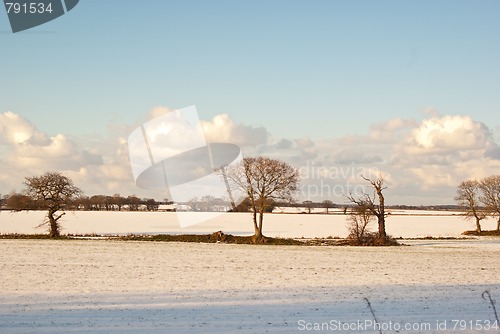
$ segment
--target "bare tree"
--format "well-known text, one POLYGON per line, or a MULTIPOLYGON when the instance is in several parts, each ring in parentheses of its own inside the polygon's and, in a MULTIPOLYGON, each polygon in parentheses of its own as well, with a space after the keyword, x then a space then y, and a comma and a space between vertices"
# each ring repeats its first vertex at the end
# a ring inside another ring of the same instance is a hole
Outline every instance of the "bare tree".
POLYGON ((24 180, 27 187, 27 193, 30 198, 40 204, 40 207, 48 210, 47 217, 48 220, 43 224, 49 223, 49 227, 50 237, 60 237, 60 225, 59 221, 65 212, 57 214, 58 211, 63 211, 65 207, 71 200, 75 196, 79 195, 81 191, 78 187, 74 186, 72 180, 58 172, 49 172, 40 176, 28 177, 24 180))
POLYGON ((101 211, 105 209, 105 205, 106 200, 104 195, 93 195, 90 199, 91 205, 93 210, 97 211, 101 211))
POLYGON ((291 201, 293 193, 298 189, 298 184, 300 177, 298 171, 288 164, 282 161, 265 157, 251 157, 244 158, 242 162, 226 169, 226 176, 233 188, 243 193, 249 200, 253 215, 254 233, 254 239, 255 243, 264 241, 263 232, 263 224, 264 214, 271 200, 274 201, 280 200, 291 201))
POLYGON ((481 226, 480 222, 487 217, 486 212, 480 210, 479 205, 480 201, 479 200, 481 188, 480 187, 480 182, 476 180, 468 180, 460 183, 457 190, 457 194, 455 200, 459 206, 465 209, 464 215, 466 219, 475 219, 476 227, 476 232, 481 232, 481 226))
POLYGON ((480 187, 482 191, 482 195, 480 198, 481 202, 485 205, 490 214, 497 217, 497 231, 500 231, 500 175, 494 175, 486 178, 480 181, 480 187))
POLYGON ((308 200, 304 201, 302 202, 304 203, 302 203, 307 210, 308 210, 308 214, 310 214, 314 204, 312 201, 308 200))
POLYGON ((351 202, 355 204, 363 210, 366 210, 370 213, 377 218, 378 226, 378 238, 380 243, 385 244, 387 240, 387 236, 385 226, 385 219, 388 215, 385 210, 385 199, 383 194, 383 190, 385 190, 383 177, 381 176, 374 180, 361 176, 362 178, 370 183, 374 190, 372 197, 368 194, 363 194, 360 198, 356 198, 351 194, 347 197, 351 202), (378 202, 377 204, 376 198, 378 198, 378 202))
POLYGON ((327 214, 329 213, 329 209, 334 207, 334 203, 330 200, 324 200, 322 203, 324 208, 326 208, 326 212, 327 214))
POLYGON ((155 200, 156 199, 150 198, 145 198, 140 201, 145 205, 147 211, 158 211, 159 205, 160 203, 155 200))
POLYGON ((33 210, 36 209, 36 204, 29 196, 21 194, 15 193, 12 194, 6 198, 5 203, 6 208, 15 211, 29 210, 33 210))
POLYGON ((116 206, 119 212, 122 208, 124 206, 126 202, 126 198, 123 197, 119 194, 117 193, 113 195, 113 202, 116 206))
POLYGON ((368 209, 368 205, 358 205, 352 210, 348 219, 347 226, 349 232, 348 239, 352 240, 357 245, 362 245, 367 244, 370 240, 375 235, 369 231, 368 226, 374 219, 372 212, 368 209))
POLYGON ((126 199, 126 204, 128 205, 129 209, 129 211, 138 211, 141 203, 140 197, 139 199, 136 195, 129 195, 126 199))

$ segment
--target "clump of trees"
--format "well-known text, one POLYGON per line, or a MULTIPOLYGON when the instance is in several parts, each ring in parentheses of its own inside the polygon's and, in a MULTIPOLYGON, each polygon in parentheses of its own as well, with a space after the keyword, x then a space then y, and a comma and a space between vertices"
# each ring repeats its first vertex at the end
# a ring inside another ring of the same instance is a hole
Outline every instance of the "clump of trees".
POLYGON ((210 195, 207 195, 200 198, 195 197, 186 203, 191 207, 191 211, 200 212, 222 212, 229 211, 232 205, 230 202, 226 201, 222 198, 218 198, 210 195))
POLYGON ((347 237, 351 244, 356 246, 365 245, 375 244, 377 237, 377 233, 371 231, 369 227, 370 223, 374 220, 374 215, 370 212, 366 206, 359 206, 359 205, 353 208, 347 220, 347 227, 349 233, 347 237))
POLYGON ((493 175, 480 180, 473 179, 464 181, 459 184, 457 189, 457 193, 455 200, 460 207, 464 209, 464 218, 475 220, 476 232, 480 233, 482 232, 481 221, 485 219, 489 216, 493 217, 497 219, 497 223, 496 232, 500 231, 500 175, 493 175))
POLYGON ((355 197, 352 193, 348 197, 349 201, 357 206, 351 213, 349 221, 350 223, 350 237, 352 238, 361 245, 392 245, 397 244, 394 239, 387 235, 385 222, 386 218, 389 214, 386 212, 385 199, 383 192, 386 188, 384 185, 384 180, 382 175, 375 179, 371 179, 363 176, 361 176, 365 181, 369 182, 374 191, 372 195, 365 193, 359 197, 355 197), (371 218, 377 218, 378 230, 376 237, 367 233, 367 229, 366 229, 371 218))
POLYGON ((232 190, 242 193, 247 199, 248 206, 253 215, 254 235, 253 239, 255 243, 261 243, 265 242, 265 238, 263 234, 263 228, 264 214, 268 211, 270 204, 276 201, 293 201, 293 195, 298 189, 298 185, 300 178, 299 172, 290 165, 280 160, 263 157, 246 157, 240 163, 225 169, 224 173, 232 190))

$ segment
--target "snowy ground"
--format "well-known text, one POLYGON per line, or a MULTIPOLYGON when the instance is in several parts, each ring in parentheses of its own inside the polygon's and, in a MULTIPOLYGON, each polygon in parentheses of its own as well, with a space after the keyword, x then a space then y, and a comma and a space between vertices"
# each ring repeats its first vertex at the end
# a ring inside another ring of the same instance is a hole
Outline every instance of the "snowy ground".
MULTIPOLYGON (((250 213, 227 213, 206 222, 186 228, 180 228, 174 212, 68 212, 62 219, 63 233, 80 234, 134 234, 148 233, 152 234, 161 233, 175 234, 182 233, 211 233, 221 230, 225 233, 240 235, 253 235, 253 229, 250 213)), ((387 232, 395 237, 402 237, 406 238, 431 236, 438 237, 459 237, 463 231, 474 229, 473 222, 464 220, 458 213, 437 211, 394 211, 387 219, 387 232)), ((346 226, 346 215, 337 214, 278 214, 266 214, 264 222, 264 234, 273 237, 313 238, 318 237, 344 237, 348 234, 346 226)), ((0 233, 25 233, 29 234, 40 233, 45 233, 44 229, 34 228, 43 221, 46 213, 42 211, 13 213, 9 211, 0 211, 0 233)), ((492 218, 482 222, 484 229, 496 229, 496 223, 492 218)))
POLYGON ((0 240, 0 333, 252 333, 299 333, 323 325, 321 332, 356 333, 380 333, 371 324, 373 317, 364 298, 368 298, 384 333, 420 333, 498 333, 496 330, 478 330, 494 320, 493 308, 480 296, 487 289, 495 300, 500 300, 499 241, 486 239, 469 241, 412 241, 412 246, 389 248, 265 246, 139 242, 124 242, 101 240, 61 241, 39 240, 0 240), (341 326, 349 326, 354 330, 337 330, 341 326))
MULTIPOLYGON (((335 332, 340 333, 379 333, 365 299, 369 300, 384 333, 496 333, 500 331, 486 328, 495 318, 490 302, 481 297, 485 289, 490 292, 500 312, 500 270, 498 264, 500 253, 500 239, 481 238, 472 240, 406 241, 410 246, 383 248, 359 247, 312 247, 136 242, 101 240, 0 240, 0 333, 267 333, 335 332)), ((219 230, 235 234, 251 234, 250 216, 246 214, 229 214, 203 224, 181 230, 170 213, 132 213, 81 212, 66 214, 63 225, 65 233, 209 233, 219 230)), ((265 217, 265 235, 299 237, 346 236, 345 215, 274 214, 265 217)), ((396 236, 459 236, 462 231, 472 228, 472 224, 453 214, 433 213, 418 216, 409 212, 399 212, 388 219, 388 232, 396 236)), ((0 233, 43 233, 33 228, 43 220, 43 212, 15 213, 0 212, 0 233)), ((492 229, 496 224, 489 220, 484 227, 492 229)))

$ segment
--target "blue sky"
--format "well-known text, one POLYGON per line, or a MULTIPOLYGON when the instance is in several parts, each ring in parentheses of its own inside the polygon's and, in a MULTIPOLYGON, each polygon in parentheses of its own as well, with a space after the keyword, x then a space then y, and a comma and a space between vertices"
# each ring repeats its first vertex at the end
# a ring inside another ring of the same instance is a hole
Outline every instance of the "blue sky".
MULTIPOLYGON (((265 127, 272 138, 310 138, 317 141, 340 140, 354 135, 365 136, 379 124, 398 118, 420 122, 430 115, 422 110, 432 110, 433 114, 466 116, 489 127, 496 138, 499 129, 500 89, 500 1, 171 1, 81 0, 77 7, 58 19, 28 31, 12 34, 5 13, 0 13, 0 113, 10 111, 26 119, 40 131, 51 137, 61 133, 73 138, 112 137, 116 127, 134 127, 155 106, 175 108, 196 105, 201 118, 208 120, 225 112, 237 124, 265 127)), ((329 149, 324 147, 321 156, 329 155, 329 149)))

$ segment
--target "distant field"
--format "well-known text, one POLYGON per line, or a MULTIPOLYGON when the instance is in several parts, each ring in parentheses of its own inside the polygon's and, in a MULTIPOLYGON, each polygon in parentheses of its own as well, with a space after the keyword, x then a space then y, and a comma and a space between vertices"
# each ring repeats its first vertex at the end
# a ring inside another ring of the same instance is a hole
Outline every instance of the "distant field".
MULTIPOLYGON (((225 233, 240 235, 253 235, 251 215, 247 213, 226 213, 212 220, 186 228, 180 228, 176 218, 176 214, 171 212, 79 212, 68 212, 62 219, 63 234, 148 234, 165 233, 169 234, 188 233, 210 233, 221 230, 225 233)), ((470 221, 466 221, 455 212, 431 211, 394 211, 392 215, 387 218, 387 232, 395 237, 413 238, 430 236, 439 237, 459 237, 463 231, 474 229, 474 224, 470 221)), ((306 214, 274 213, 265 216, 264 227, 264 234, 273 237, 307 238, 322 237, 343 237, 347 236, 346 221, 346 216, 339 214, 306 214)), ((12 213, 8 211, 0 211, 0 233, 4 234, 13 233, 23 233, 27 234, 44 233, 44 229, 34 228, 44 220, 45 211, 12 213)), ((483 222, 484 229, 496 229, 496 223, 492 218, 483 222)), ((374 223, 373 229, 377 229, 374 223)))

